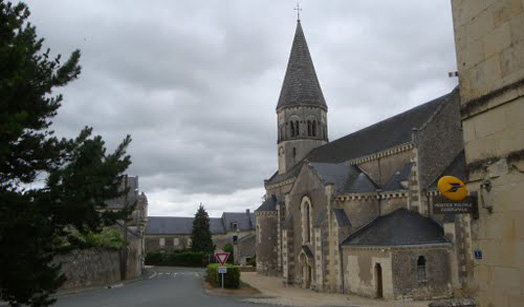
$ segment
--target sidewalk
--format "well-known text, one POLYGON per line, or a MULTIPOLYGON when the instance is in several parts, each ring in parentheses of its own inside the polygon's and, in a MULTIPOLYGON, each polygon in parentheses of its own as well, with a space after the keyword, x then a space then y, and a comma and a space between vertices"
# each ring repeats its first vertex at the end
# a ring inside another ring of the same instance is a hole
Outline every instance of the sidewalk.
POLYGON ((254 272, 242 272, 241 279, 261 292, 260 297, 243 299, 243 301, 255 303, 280 305, 289 306, 302 306, 306 307, 313 306, 342 306, 365 307, 427 307, 430 301, 390 301, 369 299, 353 295, 330 293, 323 293, 292 286, 285 286, 280 277, 273 277, 261 275, 254 272))

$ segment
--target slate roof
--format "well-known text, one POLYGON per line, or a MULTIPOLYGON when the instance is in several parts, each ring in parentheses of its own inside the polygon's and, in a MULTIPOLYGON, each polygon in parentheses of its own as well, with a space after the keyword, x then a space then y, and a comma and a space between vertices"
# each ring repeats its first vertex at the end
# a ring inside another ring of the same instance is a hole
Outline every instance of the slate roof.
MULTIPOLYGON (((191 234, 194 217, 179 217, 157 216, 149 216, 148 221, 145 232, 147 234, 164 234, 175 235, 173 234, 187 235, 191 234)), ((224 227, 222 218, 209 218, 211 234, 223 234, 226 232, 224 227)))
POLYGON ((343 193, 358 193, 373 192, 377 190, 377 187, 368 176, 359 169, 358 166, 353 165, 349 165, 342 163, 338 164, 326 163, 310 163, 310 165, 319 175, 325 184, 334 184, 334 189, 336 194, 343 193))
POLYGON ((343 227, 347 226, 351 226, 350 220, 343 209, 333 209, 334 214, 336 219, 339 226, 343 227))
POLYGON ((247 230, 254 229, 255 221, 255 217, 253 213, 245 212, 224 212, 222 215, 222 219, 224 226, 225 231, 237 231, 233 227, 233 223, 238 223, 238 229, 242 231, 247 230))
POLYGON ((412 141, 412 129, 419 128, 430 119, 440 106, 447 102, 458 98, 458 91, 455 90, 450 93, 426 103, 387 119, 314 149, 306 158, 311 162, 339 163, 367 155, 399 145, 412 141))
POLYGON ((292 178, 296 177, 300 171, 302 164, 303 163, 297 163, 296 165, 287 172, 283 174, 278 174, 278 170, 267 180, 266 180, 265 184, 270 184, 283 181, 292 178))
POLYGON ((296 30, 291 50, 287 68, 277 106, 277 109, 290 106, 305 105, 319 106, 327 109, 327 107, 314 67, 300 21, 298 21, 296 30))
POLYGON ((302 248, 302 249, 308 258, 313 258, 313 254, 311 250, 307 245, 303 245, 302 248))
POLYGON ((448 175, 456 177, 460 179, 465 182, 467 178, 466 173, 467 175, 466 168, 466 163, 464 150, 462 150, 446 168, 428 187, 436 190, 438 181, 442 176, 448 175))
MULTIPOLYGON (((127 196, 128 204, 133 205, 136 201, 138 197, 139 193, 138 186, 138 177, 127 176, 127 180, 128 194, 127 196)), ((118 198, 109 200, 105 202, 108 209, 120 209, 124 207, 125 196, 123 196, 118 198)), ((125 182, 123 179, 120 184, 119 190, 122 191, 125 189, 125 182)))
POLYGON ((399 246, 450 243, 444 236, 443 228, 436 222, 430 218, 423 216, 416 212, 401 208, 387 215, 381 216, 371 222, 346 238, 341 244, 345 246, 399 246))
POLYGON ((401 185, 401 182, 409 179, 409 175, 413 165, 413 163, 409 162, 404 165, 400 170, 396 171, 390 179, 382 188, 383 191, 388 191, 405 190, 406 188, 401 185))
POLYGON ((277 200, 275 196, 273 195, 272 195, 266 199, 255 211, 255 212, 262 211, 275 211, 277 207, 277 200))

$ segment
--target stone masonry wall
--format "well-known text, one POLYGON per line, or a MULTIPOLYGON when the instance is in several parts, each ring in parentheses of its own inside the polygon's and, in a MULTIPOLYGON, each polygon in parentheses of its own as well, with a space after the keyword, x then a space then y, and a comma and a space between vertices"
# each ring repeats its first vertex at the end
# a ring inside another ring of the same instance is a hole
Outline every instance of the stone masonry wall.
POLYGON ((276 211, 265 211, 261 212, 256 212, 256 240, 257 272, 262 274, 273 275, 279 274, 278 261, 278 247, 277 243, 278 235, 277 228, 278 216, 276 211))
POLYGON ((522 204, 524 186, 524 30, 524 3, 520 0, 478 1, 452 0, 452 7, 461 100, 461 114, 464 134, 466 161, 469 175, 467 187, 469 192, 477 192, 479 203, 479 218, 468 220, 471 228, 471 242, 465 256, 468 270, 466 291, 475 297, 480 307, 497 307, 522 306, 524 299, 524 208, 522 204), (472 259, 473 251, 482 251, 482 259, 472 259))
POLYGON ((107 250, 76 250, 64 255, 58 256, 55 261, 62 264, 61 272, 66 276, 67 280, 60 290, 67 290, 79 288, 106 285, 112 284, 120 280, 120 255, 119 251, 107 250))

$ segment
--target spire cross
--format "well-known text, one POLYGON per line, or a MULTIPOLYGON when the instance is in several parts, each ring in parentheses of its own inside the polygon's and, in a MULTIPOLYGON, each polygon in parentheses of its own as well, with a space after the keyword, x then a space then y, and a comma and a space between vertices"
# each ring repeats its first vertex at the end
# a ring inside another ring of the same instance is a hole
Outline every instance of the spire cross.
POLYGON ((300 11, 302 11, 302 7, 301 9, 300 6, 298 2, 297 1, 297 6, 293 9, 297 11, 297 21, 300 21, 300 11))

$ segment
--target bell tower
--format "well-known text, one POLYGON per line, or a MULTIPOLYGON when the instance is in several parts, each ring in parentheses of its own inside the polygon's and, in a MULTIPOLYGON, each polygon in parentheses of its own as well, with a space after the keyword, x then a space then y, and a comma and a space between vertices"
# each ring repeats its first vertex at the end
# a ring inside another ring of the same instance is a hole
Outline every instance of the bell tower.
POLYGON ((276 109, 278 130, 278 173, 282 174, 287 172, 300 161, 312 150, 328 142, 327 123, 327 106, 312 61, 301 25, 300 19, 298 19, 295 34, 279 99, 276 109))

